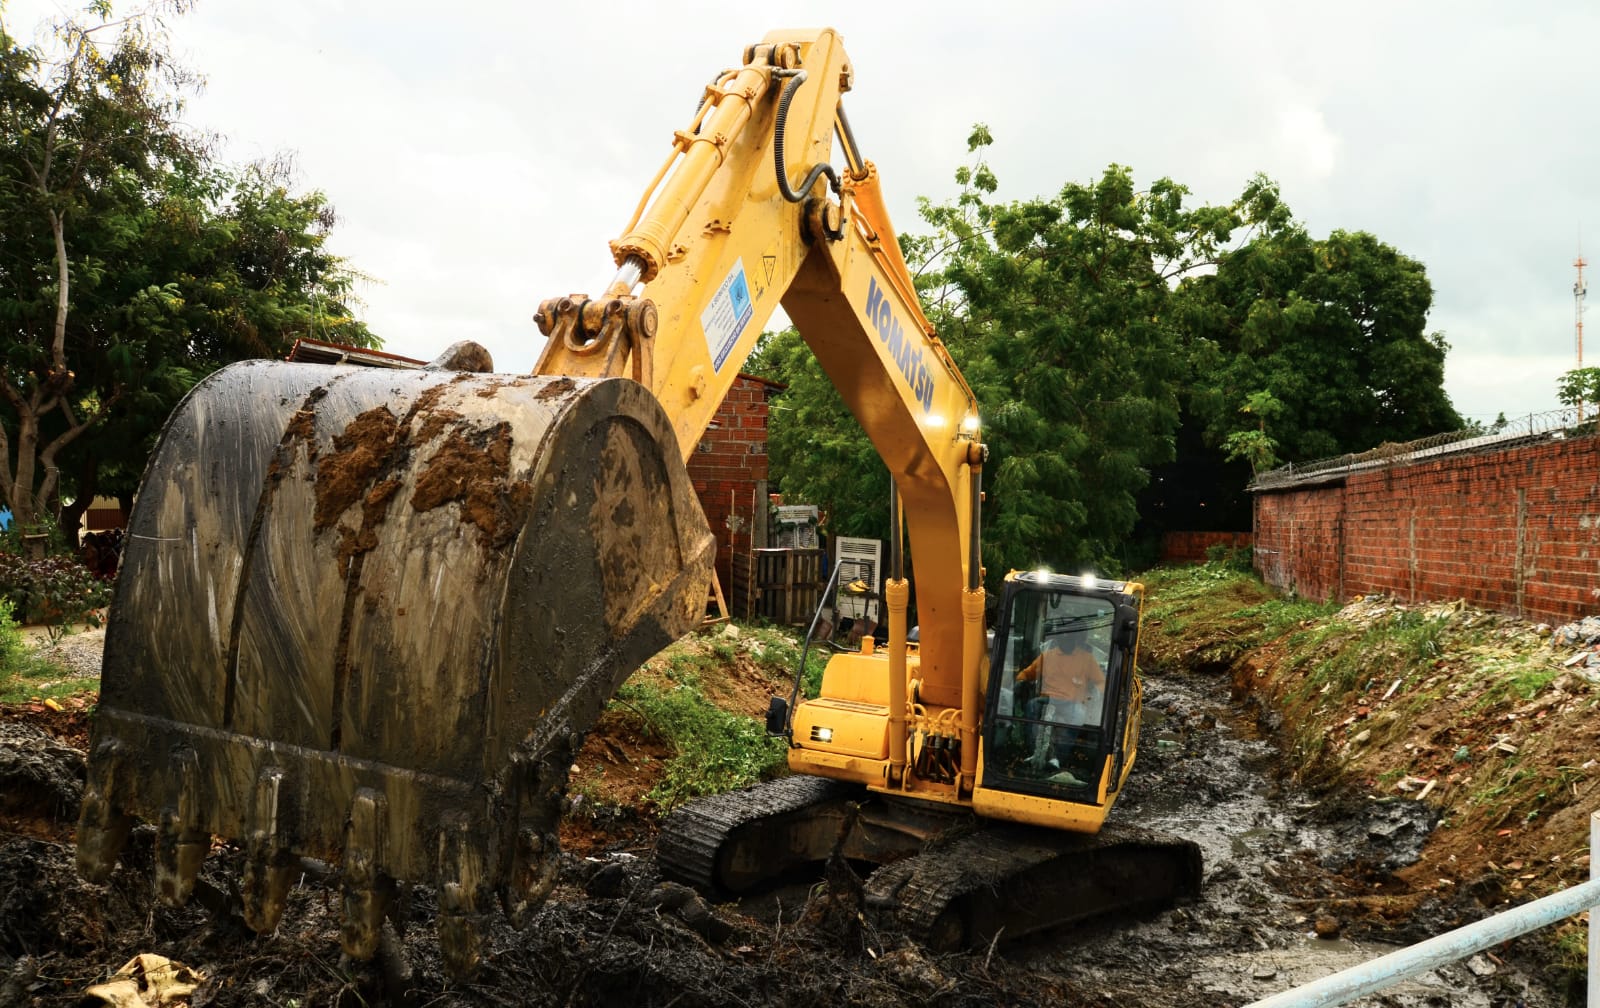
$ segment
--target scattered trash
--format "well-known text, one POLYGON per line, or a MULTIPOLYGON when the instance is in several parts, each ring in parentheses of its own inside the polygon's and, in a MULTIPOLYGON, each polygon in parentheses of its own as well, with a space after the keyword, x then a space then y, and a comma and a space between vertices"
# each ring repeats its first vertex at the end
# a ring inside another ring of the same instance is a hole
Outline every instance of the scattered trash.
POLYGON ((1490 976, 1497 972, 1497 967, 1482 955, 1474 955, 1468 960, 1467 967, 1476 977, 1483 978, 1490 976))
POLYGON ((162 1008, 166 1006, 185 1005, 204 977, 199 971, 159 955, 144 952, 128 961, 107 982, 90 987, 84 993, 85 998, 118 1008, 162 1008))

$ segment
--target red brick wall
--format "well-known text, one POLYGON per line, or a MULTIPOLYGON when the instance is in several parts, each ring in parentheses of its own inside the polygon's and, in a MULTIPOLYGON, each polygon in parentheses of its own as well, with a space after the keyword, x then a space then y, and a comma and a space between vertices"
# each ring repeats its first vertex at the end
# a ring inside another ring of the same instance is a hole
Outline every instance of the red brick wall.
POLYGON ((1252 542, 1251 534, 1243 532, 1185 531, 1165 533, 1162 539, 1161 562, 1165 564, 1197 564, 1207 561, 1207 550, 1214 545, 1223 545, 1234 548, 1249 548, 1252 542))
MULTIPOLYGON (((730 569, 734 552, 748 554, 754 545, 752 534, 758 526, 756 510, 768 507, 766 484, 768 477, 767 434, 768 398, 778 387, 761 379, 740 374, 688 462, 688 472, 717 542, 716 568, 726 595, 733 590, 730 569), (736 518, 737 531, 730 530, 730 514, 736 518)), ((764 514, 759 526, 765 528, 764 514)))
POLYGON ((1332 485, 1258 493, 1255 500, 1255 566, 1269 584, 1312 598, 1344 600, 1361 593, 1387 593, 1407 602, 1464 599, 1470 604, 1536 621, 1560 623, 1600 611, 1600 437, 1558 439, 1495 451, 1400 463, 1382 469, 1350 474, 1332 485))

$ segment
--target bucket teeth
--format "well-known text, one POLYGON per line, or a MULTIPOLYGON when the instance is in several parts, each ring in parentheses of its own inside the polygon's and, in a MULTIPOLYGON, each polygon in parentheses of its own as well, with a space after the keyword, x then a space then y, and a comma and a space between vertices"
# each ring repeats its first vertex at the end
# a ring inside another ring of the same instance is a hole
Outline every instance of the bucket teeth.
POLYGON ((246 925, 258 933, 268 933, 275 929, 285 907, 291 874, 287 863, 287 845, 281 833, 282 811, 280 804, 284 773, 280 768, 270 768, 262 771, 256 782, 241 890, 246 925))
POLYGON ((473 842, 468 823, 462 817, 450 817, 441 825, 439 867, 439 939, 447 970, 458 979, 470 978, 481 962, 482 931, 479 893, 484 877, 485 859, 480 846, 473 842))
POLYGON ((95 752, 95 759, 90 762, 90 770, 81 806, 77 845, 77 864, 80 875, 90 882, 103 883, 108 879, 114 869, 133 822, 132 817, 122 813, 116 806, 116 783, 123 760, 123 747, 113 739, 100 743, 95 752))
POLYGON ((386 799, 373 789, 362 788, 354 796, 346 826, 343 861, 343 889, 344 917, 341 930, 341 947, 346 954, 357 960, 368 960, 377 952, 381 936, 382 921, 393 889, 393 882, 378 870, 383 861, 388 812, 386 799))
POLYGON ((170 767, 169 780, 173 788, 172 800, 162 811, 158 821, 154 875, 156 890, 163 904, 170 907, 183 906, 191 896, 195 881, 209 848, 209 835, 195 828, 198 817, 199 760, 193 749, 183 749, 174 754, 170 767))
POLYGON ((535 912, 554 887, 558 871, 559 844, 556 838, 525 827, 518 831, 515 859, 508 884, 502 888, 501 896, 504 909, 514 926, 520 929, 526 926, 535 912))

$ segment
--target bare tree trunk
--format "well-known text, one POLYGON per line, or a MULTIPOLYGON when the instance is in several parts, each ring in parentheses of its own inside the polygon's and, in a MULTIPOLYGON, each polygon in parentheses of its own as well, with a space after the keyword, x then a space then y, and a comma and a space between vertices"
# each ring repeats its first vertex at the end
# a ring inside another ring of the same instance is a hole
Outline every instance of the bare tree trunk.
MULTIPOLYGON (((58 285, 51 351, 51 381, 62 381, 70 384, 71 377, 65 366, 65 340, 69 301, 70 268, 65 238, 64 212, 52 209, 49 213, 56 258, 58 285)), ((60 391, 67 391, 64 386, 60 391)))
POLYGON ((60 508, 60 524, 69 546, 75 550, 79 547, 84 516, 91 506, 97 490, 98 459, 86 457, 80 461, 76 481, 77 492, 72 502, 60 508))
POLYGON ((38 424, 37 394, 26 401, 18 397, 14 401, 18 416, 18 428, 16 450, 16 464, 10 497, 13 514, 19 528, 29 528, 37 519, 40 507, 40 499, 35 492, 35 469, 37 458, 38 424))

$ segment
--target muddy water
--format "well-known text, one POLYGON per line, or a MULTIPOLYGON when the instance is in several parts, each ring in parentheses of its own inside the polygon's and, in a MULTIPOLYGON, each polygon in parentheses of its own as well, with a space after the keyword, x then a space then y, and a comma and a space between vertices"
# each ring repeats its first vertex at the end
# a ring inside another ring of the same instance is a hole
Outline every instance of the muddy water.
MULTIPOLYGON (((1364 935, 1372 929, 1341 918, 1339 899, 1368 894, 1394 869, 1411 862, 1433 824, 1431 812, 1416 803, 1385 801, 1325 810, 1314 796, 1273 780, 1279 755, 1229 703, 1226 682, 1213 678, 1159 671, 1146 680, 1146 718, 1139 759, 1113 818, 1186 836, 1202 845, 1207 871, 1201 900, 1143 921, 1088 927, 1012 949, 1012 959, 1039 971, 1067 975, 1080 990, 1101 992, 1113 1004, 1147 1006, 1240 1005, 1394 951, 1396 947, 1364 935)), ((1420 976, 1353 1005, 1557 1008, 1565 1001, 1510 963, 1483 955, 1420 976)), ((1428 919, 1426 910, 1400 926, 1412 942, 1459 926, 1459 919, 1428 919)))

